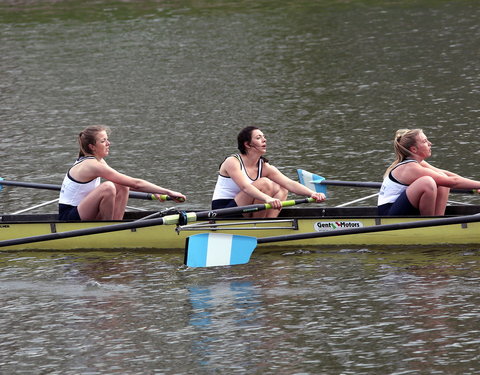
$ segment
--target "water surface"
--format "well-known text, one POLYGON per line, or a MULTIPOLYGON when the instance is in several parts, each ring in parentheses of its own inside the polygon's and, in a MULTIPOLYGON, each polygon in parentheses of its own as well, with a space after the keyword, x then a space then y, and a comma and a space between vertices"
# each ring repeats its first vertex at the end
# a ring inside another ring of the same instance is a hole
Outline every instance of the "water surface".
MULTIPOLYGON (((432 164, 478 179, 479 66, 480 6, 473 1, 337 1, 66 1, 3 1, 0 6, 0 135, 1 177, 10 180, 59 184, 77 152, 75 137, 82 128, 93 123, 105 123, 113 129, 110 165, 122 171, 183 192, 190 198, 181 208, 208 208, 219 162, 236 150, 235 134, 245 125, 259 125, 268 137, 269 159, 287 175, 295 179, 298 167, 334 180, 379 181, 393 157, 391 142, 396 128, 422 127, 434 144, 432 164)), ((256 252, 247 265, 202 269, 184 269, 180 253, 118 252, 0 252, 0 368, 2 373, 57 374, 426 374, 479 373, 479 248, 384 248, 348 249, 338 248, 291 249, 274 253, 256 252)), ((0 213, 10 213, 56 198, 56 192, 6 187, 0 194, 0 213)), ((331 187, 327 204, 336 205, 374 193, 369 189, 331 187)), ((158 209, 157 203, 130 201, 135 208, 158 209)), ((455 195, 454 201, 478 203, 478 197, 455 195)), ((54 212, 56 207, 49 204, 37 212, 54 212)))

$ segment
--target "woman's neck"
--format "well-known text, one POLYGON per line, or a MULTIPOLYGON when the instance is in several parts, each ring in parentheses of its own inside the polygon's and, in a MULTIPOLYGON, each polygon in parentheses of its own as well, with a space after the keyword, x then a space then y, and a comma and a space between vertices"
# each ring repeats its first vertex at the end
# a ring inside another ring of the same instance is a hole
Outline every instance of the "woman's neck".
POLYGON ((94 154, 84 154, 82 157, 88 158, 86 157, 92 157, 96 159, 97 161, 101 161, 103 159, 94 154))
POLYGON ((248 167, 249 166, 256 166, 261 156, 257 153, 252 152, 248 152, 245 154, 241 154, 241 156, 245 165, 248 167))

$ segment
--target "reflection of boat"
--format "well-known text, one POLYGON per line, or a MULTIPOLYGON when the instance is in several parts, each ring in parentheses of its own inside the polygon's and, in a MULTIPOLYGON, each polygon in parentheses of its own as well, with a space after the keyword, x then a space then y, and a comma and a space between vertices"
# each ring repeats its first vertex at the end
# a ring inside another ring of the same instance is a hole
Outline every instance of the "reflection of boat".
MULTIPOLYGON (((53 250, 92 249, 133 249, 140 248, 161 250, 166 249, 184 249, 185 239, 194 234, 209 232, 238 234, 260 238, 265 237, 345 229, 432 219, 415 217, 377 217, 375 207, 344 207, 330 208, 329 207, 288 207, 283 209, 279 218, 266 220, 219 218, 194 222, 183 226, 165 225, 157 225, 105 233, 67 238, 3 247, 2 250, 36 249, 53 250)), ((412 229, 306 239, 293 241, 259 244, 259 247, 289 247, 327 245, 353 246, 374 245, 427 245, 480 244, 480 223, 474 222, 412 229)), ((117 224, 119 222, 61 222, 56 219, 56 215, 41 214, 27 215, 4 215, 0 217, 0 241, 11 239, 117 224)), ((480 206, 448 206, 446 217, 475 214, 480 212, 480 206)), ((152 213, 150 212, 127 212, 125 222, 131 222, 152 213)))

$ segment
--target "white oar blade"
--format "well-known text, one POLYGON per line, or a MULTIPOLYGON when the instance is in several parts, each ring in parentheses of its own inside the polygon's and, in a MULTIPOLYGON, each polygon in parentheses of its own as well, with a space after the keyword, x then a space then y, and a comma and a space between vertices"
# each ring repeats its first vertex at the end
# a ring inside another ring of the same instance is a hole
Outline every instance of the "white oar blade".
POLYGON ((326 194, 327 193, 327 189, 326 185, 322 185, 321 182, 326 179, 325 178, 307 171, 301 169, 297 169, 297 173, 298 175, 299 181, 301 184, 306 186, 312 190, 318 193, 322 193, 326 194))
POLYGON ((252 253, 257 245, 257 239, 254 237, 217 233, 204 233, 191 236, 187 239, 185 258, 185 264, 190 267, 202 267, 221 266, 243 264, 248 262, 252 253))

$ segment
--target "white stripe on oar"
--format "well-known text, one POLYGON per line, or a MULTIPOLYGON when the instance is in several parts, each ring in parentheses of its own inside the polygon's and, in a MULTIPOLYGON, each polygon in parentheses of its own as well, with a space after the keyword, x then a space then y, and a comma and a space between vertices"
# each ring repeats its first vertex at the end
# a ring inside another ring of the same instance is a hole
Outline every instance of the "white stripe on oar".
POLYGON ((232 235, 224 235, 222 236, 217 236, 213 238, 209 238, 208 242, 206 258, 206 266, 212 266, 225 265, 230 263, 230 259, 232 248, 232 235))

